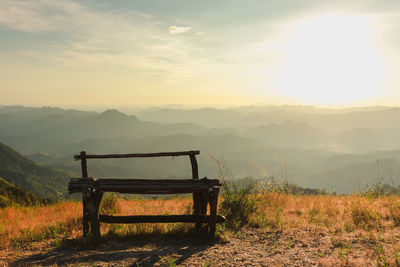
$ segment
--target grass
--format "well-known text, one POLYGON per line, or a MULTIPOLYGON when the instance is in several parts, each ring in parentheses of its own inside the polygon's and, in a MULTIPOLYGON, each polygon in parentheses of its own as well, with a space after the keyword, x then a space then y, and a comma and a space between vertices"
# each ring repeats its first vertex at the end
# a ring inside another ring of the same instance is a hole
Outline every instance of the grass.
MULTIPOLYGON (((322 195, 318 196, 294 195, 271 192, 259 192, 251 202, 251 207, 246 204, 238 204, 240 208, 235 207, 235 203, 240 203, 241 196, 220 204, 220 210, 225 211, 229 208, 231 219, 240 221, 244 225, 275 230, 283 228, 287 229, 306 228, 320 228, 339 233, 359 230, 372 231, 382 231, 399 227, 400 209, 400 196, 385 196, 370 198, 358 195, 342 196, 322 195), (231 209, 237 209, 234 213, 231 209)), ((46 206, 20 207, 9 207, 0 209, 0 243, 2 247, 20 243, 42 240, 62 235, 74 235, 75 231, 80 231, 82 212, 81 202, 62 202, 46 206)), ((190 213, 192 202, 191 196, 168 199, 144 199, 132 200, 118 199, 118 211, 113 214, 120 215, 131 215, 140 214, 144 215, 159 214, 165 215, 190 213)), ((113 233, 121 235, 150 233, 154 232, 163 233, 180 230, 185 232, 193 226, 189 225, 176 223, 177 224, 118 224, 114 225, 102 224, 102 233, 113 233)))
MULTIPOLYGON (((39 241, 49 239, 53 239, 76 238, 81 236, 82 214, 82 204, 79 202, 70 202, 66 201, 46 206, 39 206, 25 207, 15 206, 0 209, 0 248, 16 246, 22 246, 34 241, 39 241)), ((145 215, 160 214, 164 215, 171 214, 183 214, 187 213, 191 210, 192 200, 190 197, 169 199, 143 199, 133 200, 115 199, 114 195, 104 197, 105 201, 102 205, 102 211, 108 214, 125 215, 133 215, 140 214, 145 215)), ((185 224, 101 224, 101 232, 109 236, 116 235, 128 235, 158 233, 175 233, 189 231, 190 227, 185 224)))
MULTIPOLYGON (((371 251, 369 256, 374 257, 374 264, 378 266, 396 266, 400 261, 400 230, 399 226, 400 210, 400 196, 386 195, 370 197, 363 195, 298 195, 267 191, 249 191, 248 184, 243 187, 232 187, 230 193, 239 193, 235 196, 227 196, 226 192, 222 194, 219 210, 229 215, 229 220, 237 221, 236 225, 219 225, 217 230, 220 240, 229 240, 230 235, 236 235, 241 233, 240 227, 255 227, 267 233, 294 233, 302 231, 329 233, 332 238, 331 245, 335 250, 335 254, 324 256, 328 265, 334 256, 337 260, 331 262, 346 265, 352 263, 352 256, 360 246, 371 251)), ((63 240, 69 240, 70 244, 77 245, 72 240, 80 240, 81 234, 81 220, 82 210, 80 202, 61 202, 45 206, 21 207, 10 207, 0 209, 0 248, 23 247, 29 245, 34 241, 51 240, 61 244, 69 244, 63 240)), ((190 213, 192 209, 192 196, 166 199, 161 198, 153 199, 138 199, 132 200, 116 199, 112 196, 104 207, 108 213, 120 215, 151 214, 181 214, 190 213)), ((135 236, 164 235, 184 235, 195 232, 192 224, 101 224, 101 230, 105 240, 135 236)), ((174 266, 174 257, 167 257, 162 259, 166 266, 174 266)), ((291 247, 289 243, 277 243, 276 247, 285 246, 291 247)), ((271 244, 271 249, 275 246, 271 244)))
POLYGON ((250 215, 254 213, 257 209, 258 197, 258 185, 255 181, 248 179, 244 179, 239 182, 233 183, 234 182, 225 181, 223 185, 222 196, 224 200, 220 205, 221 211, 226 217, 227 226, 232 229, 237 230, 243 226, 249 223, 249 219, 250 215))
POLYGON ((0 209, 0 247, 15 246, 21 246, 33 241, 38 241, 58 237, 72 233, 72 230, 76 230, 76 226, 80 224, 81 220, 82 208, 80 203, 66 202, 44 206, 21 207, 16 206, 0 209))

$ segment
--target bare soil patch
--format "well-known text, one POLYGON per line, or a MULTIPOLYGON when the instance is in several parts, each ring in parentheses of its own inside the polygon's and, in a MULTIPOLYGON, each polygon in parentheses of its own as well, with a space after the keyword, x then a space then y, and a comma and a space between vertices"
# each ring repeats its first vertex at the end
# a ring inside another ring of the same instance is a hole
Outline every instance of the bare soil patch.
POLYGON ((400 231, 385 233, 377 236, 367 232, 355 232, 336 234, 315 228, 280 231, 270 231, 254 228, 247 228, 235 233, 230 234, 227 241, 219 241, 212 243, 200 236, 186 235, 180 236, 164 235, 143 237, 121 238, 117 237, 106 242, 94 249, 82 248, 72 242, 64 248, 57 246, 51 241, 33 243, 26 247, 1 251, 0 258, 0 263, 7 266, 29 266, 33 265, 46 266, 153 266, 173 266, 173 264, 185 266, 275 266, 330 266, 334 265, 365 266, 372 266, 383 265, 385 261, 391 265, 396 265, 396 255, 388 248, 400 243, 400 231))

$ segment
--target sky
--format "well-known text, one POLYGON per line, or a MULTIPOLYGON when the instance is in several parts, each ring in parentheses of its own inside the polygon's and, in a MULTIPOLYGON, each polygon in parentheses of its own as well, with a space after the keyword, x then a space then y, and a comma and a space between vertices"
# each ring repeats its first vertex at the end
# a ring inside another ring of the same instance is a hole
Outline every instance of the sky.
POLYGON ((78 107, 141 107, 178 104, 188 107, 249 105, 254 104, 302 104, 322 106, 383 105, 400 106, 400 0, 337 0, 333 1, 315 0, 208 0, 200 1, 178 0, 115 0, 111 1, 43 0, 0 0, 0 105, 12 105, 78 107))

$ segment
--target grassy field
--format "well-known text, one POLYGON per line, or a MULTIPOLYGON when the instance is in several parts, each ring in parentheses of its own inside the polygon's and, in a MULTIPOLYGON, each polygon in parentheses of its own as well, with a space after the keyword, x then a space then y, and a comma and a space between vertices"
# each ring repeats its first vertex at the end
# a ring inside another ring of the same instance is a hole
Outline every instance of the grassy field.
MULTIPOLYGON (((243 231, 241 227, 258 229, 264 232, 286 234, 291 235, 305 230, 316 233, 328 233, 330 241, 336 252, 324 255, 325 247, 319 248, 322 263, 327 265, 337 263, 356 265, 365 263, 362 258, 355 256, 362 250, 367 251, 370 257, 369 261, 381 266, 394 265, 400 265, 400 196, 380 196, 376 197, 355 195, 345 196, 324 195, 308 196, 268 192, 250 196, 254 204, 254 209, 248 215, 246 223, 237 222, 227 226, 221 225, 218 232, 219 239, 226 242, 243 231)), ((2 249, 22 249, 35 241, 52 240, 54 245, 61 244, 63 240, 80 238, 82 208, 79 202, 62 202, 46 206, 22 207, 9 207, 0 209, 0 245, 2 249)), ((104 207, 105 212, 119 214, 183 214, 191 212, 191 198, 181 198, 167 199, 146 199, 130 200, 118 199, 116 207, 104 207)), ((145 233, 168 234, 184 233, 194 228, 190 224, 150 224, 112 225, 102 224, 101 230, 104 236, 118 238, 130 235, 141 235, 145 233)), ((270 247, 291 246, 291 244, 277 244, 273 243, 270 247)), ((225 208, 224 212, 229 215, 230 211, 225 208)), ((309 237, 314 238, 315 234, 309 237)))
MULTIPOLYGON (((34 241, 39 241, 49 239, 57 239, 76 238, 81 235, 82 215, 82 204, 79 202, 63 202, 45 206, 34 206, 30 207, 16 206, 4 208, 0 209, 0 248, 13 247, 20 247, 34 241)), ((141 214, 145 215, 158 214, 185 214, 191 211, 191 200, 188 196, 187 198, 161 199, 131 200, 117 199, 117 205, 112 207, 103 207, 103 213, 112 213, 118 215, 128 214, 131 215, 141 214)), ((127 224, 116 225, 102 224, 101 231, 104 233, 126 235, 149 233, 163 233, 172 232, 177 230, 181 231, 188 225, 180 224, 141 224, 125 225, 127 224)), ((108 203, 107 198, 105 203, 108 203)))

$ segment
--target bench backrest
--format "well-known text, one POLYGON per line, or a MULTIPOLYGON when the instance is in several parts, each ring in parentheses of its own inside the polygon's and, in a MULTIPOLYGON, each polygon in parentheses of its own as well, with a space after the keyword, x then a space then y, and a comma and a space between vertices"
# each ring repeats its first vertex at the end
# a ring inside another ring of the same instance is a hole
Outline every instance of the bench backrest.
POLYGON ((192 169, 192 179, 199 179, 198 166, 196 158, 196 155, 200 154, 201 151, 195 150, 193 151, 169 152, 147 153, 125 154, 114 154, 92 155, 88 155, 85 151, 81 151, 79 155, 74 155, 74 160, 81 160, 81 164, 82 178, 88 178, 89 176, 88 174, 87 159, 97 159, 120 158, 137 158, 160 157, 167 157, 172 156, 170 157, 183 156, 189 156, 192 169))

